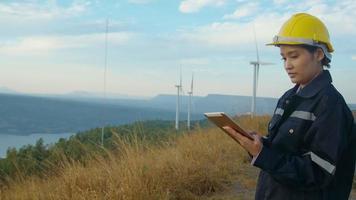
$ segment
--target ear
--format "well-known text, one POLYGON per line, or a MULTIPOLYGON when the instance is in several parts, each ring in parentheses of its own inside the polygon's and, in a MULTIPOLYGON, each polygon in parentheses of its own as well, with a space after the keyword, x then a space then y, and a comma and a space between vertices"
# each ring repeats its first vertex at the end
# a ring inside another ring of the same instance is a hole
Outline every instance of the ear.
POLYGON ((325 55, 322 49, 321 48, 317 48, 317 49, 314 54, 314 58, 318 59, 317 60, 321 62, 325 56, 325 55))

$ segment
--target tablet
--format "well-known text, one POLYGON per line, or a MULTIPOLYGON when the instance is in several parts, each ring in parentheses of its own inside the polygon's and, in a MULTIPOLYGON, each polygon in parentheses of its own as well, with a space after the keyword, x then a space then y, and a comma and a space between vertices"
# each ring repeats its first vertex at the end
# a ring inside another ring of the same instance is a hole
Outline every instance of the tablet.
POLYGON ((224 132, 229 133, 223 129, 224 126, 228 126, 240 133, 246 137, 252 140, 253 140, 253 138, 248 132, 243 129, 227 115, 223 112, 212 112, 203 114, 212 122, 219 127, 224 131, 224 132))

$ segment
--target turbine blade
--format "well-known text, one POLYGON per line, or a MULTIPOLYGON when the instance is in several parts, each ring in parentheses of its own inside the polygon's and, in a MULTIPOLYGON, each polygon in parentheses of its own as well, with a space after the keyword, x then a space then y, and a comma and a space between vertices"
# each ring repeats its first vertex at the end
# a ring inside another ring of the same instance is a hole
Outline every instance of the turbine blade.
POLYGON ((259 62, 260 65, 274 65, 276 63, 266 62, 259 62))

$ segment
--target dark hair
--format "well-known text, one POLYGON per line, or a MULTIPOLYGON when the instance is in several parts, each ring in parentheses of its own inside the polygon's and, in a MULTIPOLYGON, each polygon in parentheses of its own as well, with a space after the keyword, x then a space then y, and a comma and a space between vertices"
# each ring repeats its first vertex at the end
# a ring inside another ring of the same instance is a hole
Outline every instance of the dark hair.
MULTIPOLYGON (((303 48, 307 50, 311 53, 315 53, 319 47, 308 45, 303 45, 305 44, 301 45, 299 45, 303 48)), ((322 66, 325 66, 326 68, 330 68, 330 64, 331 60, 326 57, 324 53, 324 57, 321 61, 322 66)))

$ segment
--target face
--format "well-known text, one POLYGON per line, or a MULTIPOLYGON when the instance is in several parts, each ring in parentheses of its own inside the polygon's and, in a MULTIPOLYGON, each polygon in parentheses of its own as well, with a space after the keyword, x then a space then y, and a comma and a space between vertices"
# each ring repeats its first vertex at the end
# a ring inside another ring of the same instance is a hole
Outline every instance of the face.
POLYGON ((301 87, 303 87, 307 84, 322 71, 321 61, 323 57, 323 53, 319 48, 315 53, 311 53, 306 49, 302 47, 295 45, 280 45, 280 53, 284 62, 284 67, 288 75, 293 83, 300 84, 301 87))

